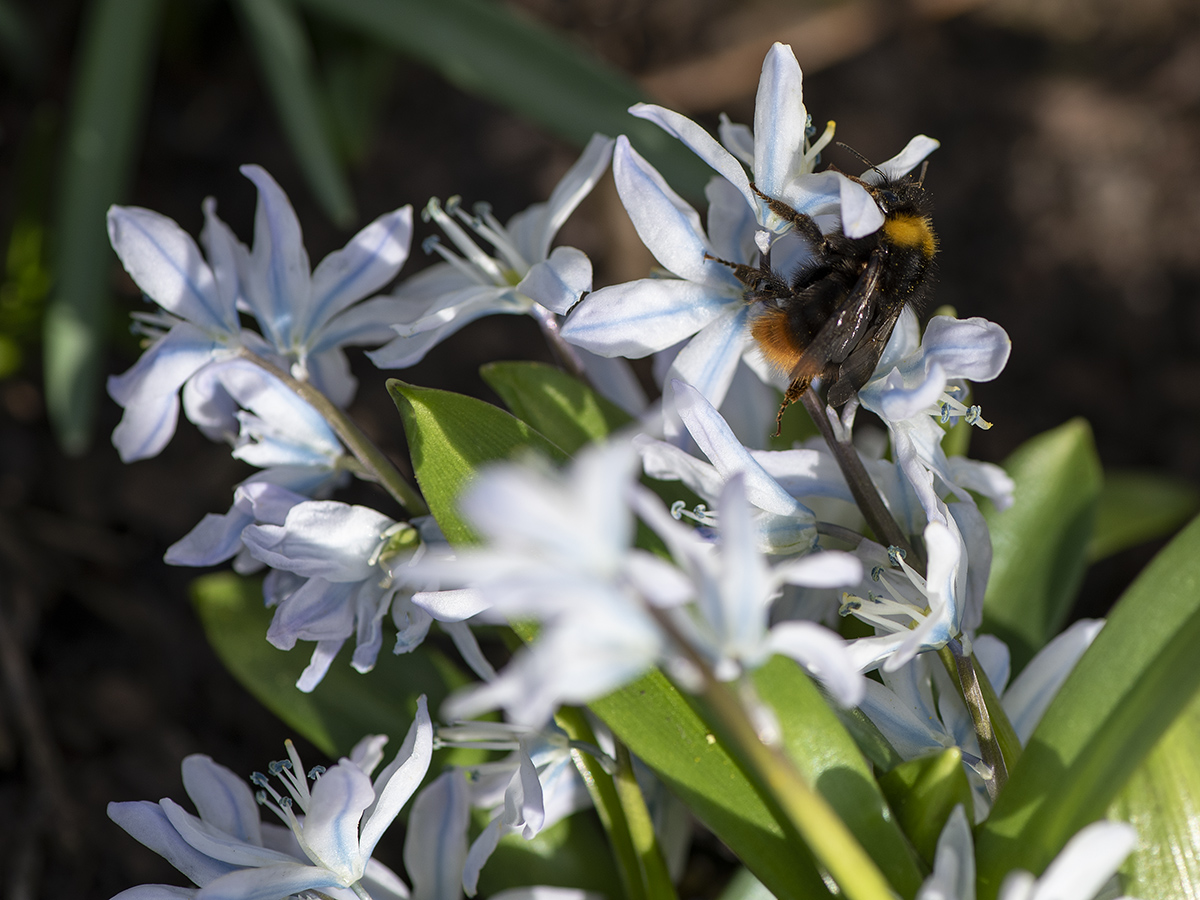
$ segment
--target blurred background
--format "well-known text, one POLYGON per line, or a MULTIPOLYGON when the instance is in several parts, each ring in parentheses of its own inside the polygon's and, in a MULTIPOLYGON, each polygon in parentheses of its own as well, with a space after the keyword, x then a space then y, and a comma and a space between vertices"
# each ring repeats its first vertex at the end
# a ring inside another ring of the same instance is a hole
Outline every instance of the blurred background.
MULTIPOLYGON (((1013 357, 1002 378, 975 391, 993 430, 974 433, 972 455, 999 462, 1027 438, 1079 415, 1089 420, 1105 470, 1156 471, 1187 506, 1200 470, 1200 5, 1186 0, 844 0, 513 0, 0 0, 0 700, 0 898, 106 898, 137 883, 183 879, 104 817, 109 800, 180 798, 179 761, 198 751, 245 773, 280 755, 287 730, 234 682, 209 650, 187 600, 192 571, 166 568, 161 553, 207 513, 227 509, 231 486, 249 473, 185 422, 162 456, 124 467, 107 439, 121 412, 102 391, 105 376, 128 369, 140 352, 128 318, 143 302, 108 247, 102 216, 112 201, 154 208, 197 235, 205 196, 218 197, 221 215, 248 243, 256 195, 236 167, 263 164, 292 196, 314 263, 380 213, 434 196, 490 201, 501 220, 546 196, 593 130, 628 134, 681 191, 696 199, 708 172, 658 132, 622 112, 640 98, 664 103, 715 128, 719 111, 749 123, 761 60, 773 40, 791 43, 805 73, 805 100, 817 123, 836 119, 838 138, 873 160, 889 158, 916 132, 942 140, 927 173, 941 248, 935 303, 998 321, 1012 335, 1013 357)), ((405 379, 492 398, 476 372, 495 358, 550 359, 531 320, 500 316, 479 321, 436 349, 405 379)), ((641 276, 649 264, 607 179, 559 235, 594 258, 597 286, 641 276)), ((1076 614, 1102 614, 1159 546, 1151 543, 1100 560, 1084 579, 1076 614)), ((362 364, 354 415, 382 446, 401 457, 404 441, 380 373, 362 364)), ((707 845, 694 855, 682 896, 711 896, 721 850, 707 845)), ((419 243, 432 230, 419 222, 406 276, 428 263, 419 243)), ((399 841, 381 856, 399 866, 399 841)), ((836 148, 826 158, 855 168, 836 148)))

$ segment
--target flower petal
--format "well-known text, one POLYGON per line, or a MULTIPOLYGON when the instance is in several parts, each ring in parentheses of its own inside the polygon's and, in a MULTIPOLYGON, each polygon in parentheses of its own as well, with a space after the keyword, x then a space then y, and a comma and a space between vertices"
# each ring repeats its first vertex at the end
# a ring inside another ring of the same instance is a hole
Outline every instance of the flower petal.
POLYGON ((803 102, 802 77, 800 67, 789 45, 775 42, 764 59, 755 102, 754 141, 754 173, 756 185, 769 196, 781 197, 789 181, 801 173, 808 115, 803 102))
POLYGON ((251 844, 262 845, 261 826, 258 806, 246 781, 227 768, 217 764, 208 755, 192 754, 185 758, 181 767, 184 787, 203 820, 235 838, 251 844))
POLYGON ((572 247, 557 247, 550 255, 548 260, 534 264, 517 286, 517 291, 555 313, 563 315, 578 302, 583 293, 592 290, 592 268, 590 259, 583 252, 572 247))

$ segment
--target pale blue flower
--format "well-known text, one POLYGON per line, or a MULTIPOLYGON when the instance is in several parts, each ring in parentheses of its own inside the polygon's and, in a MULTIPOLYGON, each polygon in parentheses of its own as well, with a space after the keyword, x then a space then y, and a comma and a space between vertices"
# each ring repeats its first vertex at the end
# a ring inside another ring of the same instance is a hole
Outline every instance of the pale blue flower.
POLYGON ((255 796, 242 778, 203 755, 189 756, 183 763, 183 783, 199 814, 193 816, 172 800, 110 803, 109 816, 136 839, 160 854, 198 886, 199 890, 161 885, 144 885, 118 894, 122 900, 145 900, 187 897, 197 900, 274 900, 311 891, 336 900, 400 900, 409 896, 407 886, 391 870, 371 858, 378 841, 422 781, 432 757, 432 726, 423 695, 418 701, 417 716, 394 760, 372 782, 370 775, 382 758, 383 737, 364 738, 347 758, 328 770, 318 767, 306 774, 292 742, 287 742, 288 758, 270 767, 285 789, 280 793, 267 776, 257 773, 251 779, 259 789, 257 801, 273 811, 286 827, 260 822, 255 796))
MULTIPOLYGON (((361 674, 373 669, 383 640, 383 619, 390 610, 398 631, 395 653, 410 652, 423 641, 435 616, 411 602, 415 590, 436 587, 436 582, 411 574, 414 560, 431 553, 452 559, 448 545, 431 519, 399 523, 370 508, 333 501, 305 501, 290 507, 282 524, 264 523, 245 526, 240 537, 250 555, 274 569, 294 575, 279 596, 267 598, 277 608, 266 638, 276 647, 290 651, 297 640, 316 641, 311 662, 296 684, 300 690, 311 691, 321 680, 347 638, 354 634, 356 645, 351 664, 361 674)), ((483 678, 494 675, 465 622, 452 620, 441 622, 469 663, 483 678)))
POLYGON ((394 325, 391 342, 367 355, 381 368, 404 368, 418 363, 431 348, 467 324, 483 316, 501 313, 531 314, 544 319, 554 314, 564 314, 592 284, 591 262, 583 252, 573 247, 550 248, 557 231, 604 174, 611 156, 612 140, 596 134, 544 203, 537 203, 513 216, 506 225, 499 223, 487 205, 479 205, 470 216, 454 197, 443 206, 436 198, 430 201, 423 213, 443 230, 458 253, 434 239, 426 243, 446 260, 404 281, 392 296, 404 314, 394 325))
MULTIPOLYGON (((112 439, 125 462, 157 455, 169 441, 178 422, 178 391, 208 364, 249 350, 313 383, 338 405, 348 404, 356 388, 342 346, 387 340, 396 307, 384 298, 357 303, 392 280, 407 257, 411 231, 411 208, 407 207, 380 217, 352 238, 345 248, 327 256, 312 273, 294 210, 277 183, 259 166, 243 166, 241 171, 260 189, 254 248, 248 251, 217 216, 212 198, 204 202, 205 226, 201 236, 208 258, 206 262, 192 238, 169 218, 145 209, 113 206, 108 213, 109 239, 129 274, 147 297, 162 308, 158 313, 137 315, 140 330, 152 340, 146 352, 128 372, 108 379, 109 393, 126 411, 112 439), (241 327, 239 309, 251 312, 263 334, 241 327)), ((205 399, 193 388, 193 406, 204 407, 205 399)))
MULTIPOLYGON (((919 326, 914 312, 906 308, 896 326, 871 380, 859 391, 858 402, 882 418, 891 434, 894 457, 915 489, 929 518, 940 516, 934 478, 962 500, 969 500, 968 488, 990 497, 1001 510, 1011 504, 1013 482, 998 466, 959 458, 951 463, 940 445, 945 433, 939 423, 951 423, 962 417, 972 424, 991 428, 980 416, 979 407, 966 407, 961 400, 965 393, 964 381, 983 382, 997 378, 1007 362, 1012 344, 1003 328, 982 318, 960 320, 947 316, 933 316, 918 343, 919 326)), ((852 406, 846 419, 854 415, 852 406)))
MULTIPOLYGON (((974 726, 958 691, 939 661, 922 654, 897 669, 881 671, 882 683, 868 681, 866 696, 860 706, 903 758, 910 759, 950 747, 961 748, 975 789, 976 819, 983 819, 990 802, 982 776, 984 772, 974 726)), ((1103 620, 1080 620, 1049 642, 1009 685, 1010 656, 1007 646, 993 635, 981 635, 970 642, 971 650, 993 686, 1021 744, 1025 746, 1056 693, 1103 626, 1103 620)))
MULTIPOLYGON (((436 745, 511 751, 506 758, 465 768, 472 805, 489 811, 490 821, 472 844, 465 859, 462 876, 463 889, 468 896, 475 896, 480 872, 504 835, 520 832, 526 841, 574 813, 592 806, 590 794, 572 759, 572 745, 566 734, 554 726, 536 729, 501 722, 468 722, 437 729, 436 745)), ((600 753, 596 748, 588 748, 591 753, 600 753)))
MULTIPOLYGON (((409 819, 404 851, 405 865, 413 884, 411 900, 463 900, 463 869, 467 864, 468 846, 467 835, 470 824, 470 793, 463 770, 454 768, 445 772, 426 787, 415 799, 409 819)), ((491 900, 603 900, 599 895, 572 888, 536 886, 510 889, 492 895, 491 900)))
MULTIPOLYGON (((1026 871, 1018 870, 1008 873, 1000 887, 998 900, 1093 900, 1109 882, 1137 843, 1136 831, 1127 823, 1101 820, 1085 827, 1072 837, 1039 878, 1026 871)), ((916 900, 976 900, 976 875, 974 845, 971 828, 961 804, 952 811, 938 840, 933 871, 919 889, 916 900)), ((1133 900, 1125 896, 1115 900, 1133 900)))

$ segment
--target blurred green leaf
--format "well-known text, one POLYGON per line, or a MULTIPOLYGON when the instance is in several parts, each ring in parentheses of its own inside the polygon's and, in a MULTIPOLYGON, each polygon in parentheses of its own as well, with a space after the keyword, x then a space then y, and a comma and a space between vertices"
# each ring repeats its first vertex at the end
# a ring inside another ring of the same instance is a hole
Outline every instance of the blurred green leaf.
POLYGON ((983 900, 995 897, 1004 874, 1018 867, 1038 874, 1081 827, 1100 817, 1155 744, 1193 698, 1200 683, 1197 649, 1200 644, 1200 522, 1197 518, 1160 552, 1114 607, 1105 626, 1058 692, 1030 739, 986 821, 977 830, 977 863, 983 900))
POLYGON ((774 900, 774 896, 746 867, 740 867, 735 873, 719 896, 718 900, 774 900))
POLYGON ((1123 888, 1126 894, 1135 897, 1200 897, 1200 839, 1196 826, 1200 819, 1200 754, 1195 750, 1200 743, 1200 696, 1197 696, 1146 758, 1122 790, 1109 811, 1109 817, 1127 821, 1135 827, 1138 835, 1137 847, 1121 869, 1126 878, 1123 888))
POLYGON ((106 210, 123 196, 136 157, 140 132, 152 79, 161 0, 94 0, 84 18, 59 178, 54 255, 55 286, 44 319, 44 355, 46 400, 49 416, 65 453, 80 454, 89 446, 97 396, 103 384, 101 361, 109 312, 109 274, 116 260, 108 244, 106 210))
POLYGON ((1102 476, 1090 428, 1084 420, 1076 419, 1024 442, 1003 464, 1016 483, 1015 502, 1010 509, 998 513, 987 501, 981 504, 990 527, 994 555, 985 603, 982 631, 995 634, 1009 644, 1014 676, 1061 628, 1071 608, 1082 579, 1102 476))
POLYGON ((1088 548, 1089 560, 1094 561, 1146 542, 1167 536, 1180 527, 1200 509, 1200 492, 1192 485, 1172 477, 1152 472, 1112 469, 1104 471, 1104 484, 1100 493, 1094 528, 1088 548))
POLYGON ((334 223, 343 228, 353 225, 356 215, 351 190, 336 149, 330 117, 325 109, 314 69, 312 49, 303 25, 290 2, 283 0, 236 0, 251 45, 254 49, 287 137, 316 198, 334 223))
POLYGON ((300 0, 306 7, 424 63, 465 92, 489 99, 526 117, 581 148, 593 133, 625 134, 681 194, 702 199, 704 185, 713 173, 679 142, 654 125, 626 114, 630 105, 647 99, 633 82, 562 36, 493 0, 300 0))
POLYGON ((607 435, 632 421, 627 413, 572 376, 550 365, 534 362, 495 362, 483 366, 480 371, 484 380, 501 398, 515 416, 533 427, 567 453, 573 454, 588 443, 603 440, 607 435))
POLYGON ((964 805, 968 822, 973 821, 973 793, 964 769, 961 749, 954 747, 933 755, 906 761, 880 777, 879 785, 896 814, 900 825, 929 867, 933 865, 938 838, 950 814, 957 805, 964 805))
POLYGON ((417 696, 427 693, 431 712, 435 712, 450 690, 467 682, 454 663, 436 652, 428 643, 417 651, 399 656, 382 649, 374 671, 362 675, 349 666, 353 646, 344 647, 315 691, 305 694, 294 685, 309 660, 310 651, 307 642, 291 652, 280 651, 265 640, 273 612, 264 606, 261 581, 226 572, 199 577, 192 584, 192 599, 209 641, 228 670, 259 701, 292 728, 333 759, 345 754, 366 734, 386 734, 399 744, 415 715, 417 696))
POLYGON ((494 406, 481 400, 446 391, 417 387, 392 378, 386 385, 402 417, 416 478, 431 511, 447 539, 453 544, 471 543, 476 539, 457 511, 457 496, 483 463, 510 458, 520 450, 532 450, 555 462, 566 460, 566 454, 527 424, 494 406))

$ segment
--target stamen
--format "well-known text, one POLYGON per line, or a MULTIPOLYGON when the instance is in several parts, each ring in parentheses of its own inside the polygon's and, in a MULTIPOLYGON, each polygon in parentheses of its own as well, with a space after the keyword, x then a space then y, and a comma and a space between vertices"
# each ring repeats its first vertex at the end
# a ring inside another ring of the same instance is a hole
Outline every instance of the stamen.
POLYGON ((815 166, 819 160, 821 151, 833 140, 836 128, 836 123, 832 120, 828 120, 824 133, 804 152, 804 158, 811 166, 815 166))
POLYGON ((967 412, 964 420, 969 424, 978 427, 982 430, 988 430, 993 427, 992 423, 985 420, 981 417, 981 407, 977 405, 973 405, 967 412))
POLYGON ((898 567, 901 565, 901 561, 906 558, 906 551, 902 548, 894 545, 888 547, 887 551, 889 559, 893 565, 898 567))

